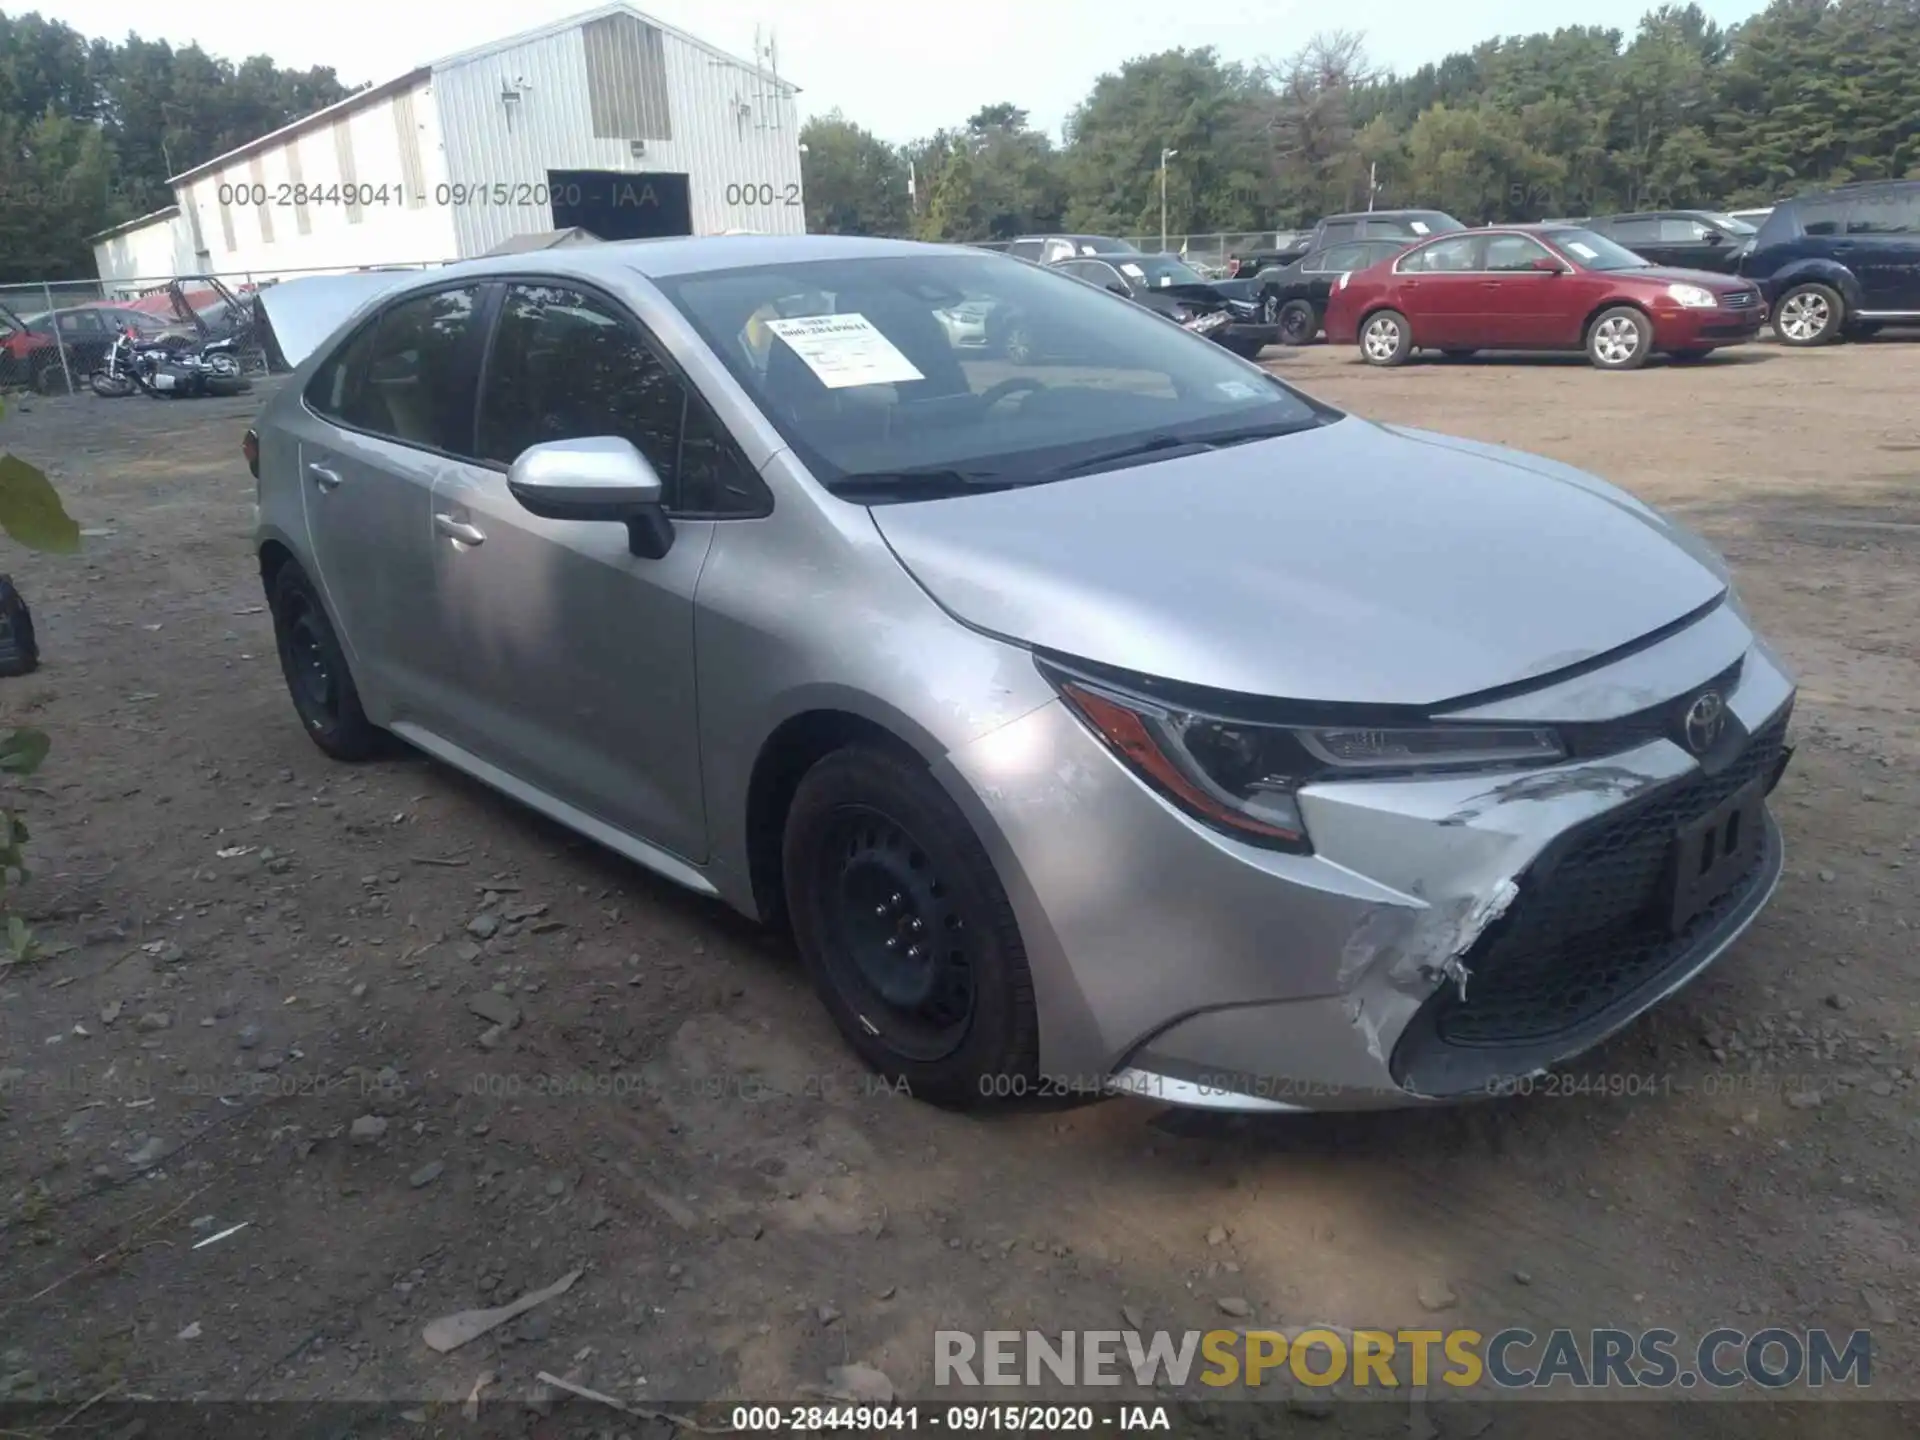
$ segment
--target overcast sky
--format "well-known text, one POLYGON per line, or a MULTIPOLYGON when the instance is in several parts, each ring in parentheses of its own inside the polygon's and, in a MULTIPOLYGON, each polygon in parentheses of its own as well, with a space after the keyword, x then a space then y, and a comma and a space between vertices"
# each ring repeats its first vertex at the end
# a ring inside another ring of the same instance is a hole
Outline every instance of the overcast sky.
MULTIPOLYGON (((1579 5, 1535 0, 1345 0, 1333 5, 1293 0, 940 0, 638 0, 640 9, 745 59, 750 56, 757 24, 776 34, 781 74, 799 84, 804 115, 837 108, 887 139, 900 142, 961 121, 982 105, 1007 100, 1030 111, 1035 123, 1053 132, 1098 76, 1139 55, 1176 46, 1214 45, 1225 58, 1251 61, 1288 54, 1329 23, 1365 33, 1374 61, 1404 71, 1491 37, 1597 22, 1631 31, 1649 0, 1582 0, 1579 5)), ((41 0, 37 8, 89 35, 123 39, 128 30, 237 59, 264 52, 285 66, 331 65, 346 84, 383 80, 432 59, 594 8, 590 0, 165 0, 142 6, 122 0, 41 0)), ((1703 8, 1723 25, 1760 9, 1758 0, 1703 0, 1703 8)), ((33 7, 33 0, 6 6, 15 15, 33 7)))

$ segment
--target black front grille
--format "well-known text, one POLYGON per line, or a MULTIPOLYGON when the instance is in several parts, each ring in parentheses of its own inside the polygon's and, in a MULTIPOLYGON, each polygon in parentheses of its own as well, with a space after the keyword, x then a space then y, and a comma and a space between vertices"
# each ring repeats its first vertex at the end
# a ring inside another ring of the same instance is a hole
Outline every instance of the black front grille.
POLYGON ((1660 738, 1680 739, 1684 713, 1700 695, 1710 690, 1725 696, 1732 694, 1738 683, 1745 663, 1742 658, 1705 683, 1656 706, 1605 721, 1570 723, 1556 726, 1569 749, 1571 759, 1589 759, 1623 753, 1660 738))
POLYGON ((1520 898, 1463 958, 1470 975, 1466 1002, 1447 989, 1436 996, 1435 1031, 1444 1043, 1457 1046, 1508 1046, 1538 1041, 1573 1031, 1683 960, 1706 934, 1747 898, 1768 858, 1765 845, 1757 849, 1753 868, 1681 933, 1672 934, 1666 922, 1667 884, 1675 835, 1755 780, 1775 772, 1783 759, 1788 713, 1784 710, 1719 770, 1696 774, 1570 835, 1520 879, 1520 898))
POLYGON ((1756 292, 1749 290, 1728 293, 1722 297, 1722 303, 1726 308, 1735 309, 1742 309, 1751 308, 1758 303, 1758 296, 1756 292))

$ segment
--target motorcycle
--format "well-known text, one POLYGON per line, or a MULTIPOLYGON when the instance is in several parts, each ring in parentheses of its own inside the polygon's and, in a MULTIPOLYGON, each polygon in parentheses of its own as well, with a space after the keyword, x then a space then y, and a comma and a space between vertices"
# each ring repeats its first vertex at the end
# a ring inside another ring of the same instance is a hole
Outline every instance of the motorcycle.
POLYGON ((212 341, 195 348, 189 342, 142 342, 131 327, 123 329, 111 345, 99 369, 88 378, 92 389, 101 398, 120 398, 139 390, 153 398, 177 399, 236 395, 248 390, 250 382, 244 377, 236 339, 230 338, 212 341))

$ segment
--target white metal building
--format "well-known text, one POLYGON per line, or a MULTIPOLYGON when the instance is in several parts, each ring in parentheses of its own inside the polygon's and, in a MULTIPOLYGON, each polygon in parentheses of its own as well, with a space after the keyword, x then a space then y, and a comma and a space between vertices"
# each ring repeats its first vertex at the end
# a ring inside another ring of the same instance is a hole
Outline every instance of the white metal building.
POLYGON ((193 263, 169 268, 266 279, 300 271, 439 261, 480 255, 513 235, 581 226, 608 240, 747 229, 768 233, 804 233, 796 87, 772 73, 618 3, 414 69, 173 177, 178 211, 95 238, 102 278, 113 282, 166 249, 188 248, 193 263))

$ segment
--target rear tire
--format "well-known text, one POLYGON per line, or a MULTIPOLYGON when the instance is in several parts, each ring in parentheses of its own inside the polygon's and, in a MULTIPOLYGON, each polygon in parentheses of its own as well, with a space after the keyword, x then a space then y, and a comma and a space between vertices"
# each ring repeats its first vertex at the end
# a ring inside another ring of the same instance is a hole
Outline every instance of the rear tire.
POLYGON ((1386 367, 1403 365, 1412 352, 1414 344, 1409 322, 1400 312, 1388 309, 1374 312, 1363 320, 1360 333, 1360 348, 1363 359, 1369 364, 1386 367))
POLYGON ((367 719, 337 636, 312 583, 296 561, 287 560, 273 578, 269 598, 283 674, 296 710, 311 740, 332 758, 351 762, 369 758, 380 750, 384 734, 367 719))
POLYGON ((1312 304, 1308 301, 1296 299, 1282 306, 1274 323, 1278 326, 1280 344, 1298 347, 1312 344, 1317 337, 1320 326, 1319 318, 1312 304))
POLYGON ((1589 327, 1586 344, 1589 360, 1596 368, 1618 371, 1635 370, 1645 365, 1652 352, 1653 336, 1651 323, 1642 312, 1629 306, 1616 306, 1599 314, 1589 327))
POLYGON ((1773 330, 1781 343, 1798 348, 1829 344, 1840 338, 1846 324, 1845 301, 1838 291, 1824 284, 1808 283, 1791 287, 1782 295, 1773 315, 1773 330))
POLYGON ((1039 1061, 1038 1028, 1032 981, 1015 916, 984 849, 949 794, 916 761, 878 746, 857 745, 829 754, 803 777, 786 820, 782 849, 785 895, 795 938, 823 1002, 850 1047, 873 1069, 921 1099, 955 1110, 1034 1093, 1039 1061))

